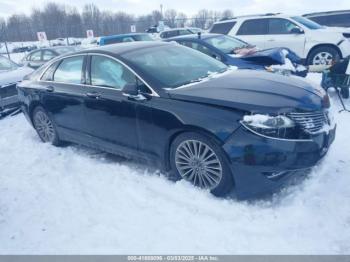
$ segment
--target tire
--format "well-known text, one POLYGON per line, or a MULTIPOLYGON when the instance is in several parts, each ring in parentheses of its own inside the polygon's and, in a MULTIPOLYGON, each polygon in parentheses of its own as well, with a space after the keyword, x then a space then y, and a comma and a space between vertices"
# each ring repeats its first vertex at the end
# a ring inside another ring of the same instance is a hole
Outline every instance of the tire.
POLYGON ((349 88, 347 87, 343 87, 345 88, 341 88, 340 91, 341 94, 344 99, 348 99, 349 97, 349 88))
POLYGON ((329 46, 322 46, 316 48, 309 53, 307 61, 307 65, 316 65, 331 64, 332 60, 336 62, 340 60, 340 55, 337 49, 333 47, 329 46))
POLYGON ((209 189, 213 195, 220 197, 227 195, 233 188, 234 182, 230 167, 223 151, 216 141, 198 133, 191 132, 187 132, 181 134, 175 138, 170 148, 170 164, 174 180, 185 179, 194 185, 205 189, 209 189), (212 152, 215 155, 211 155, 212 152))
POLYGON ((54 123, 44 108, 40 106, 37 106, 34 110, 32 115, 32 119, 33 125, 40 139, 45 143, 50 143, 53 145, 57 146, 61 145, 61 142, 58 136, 56 128, 54 123))

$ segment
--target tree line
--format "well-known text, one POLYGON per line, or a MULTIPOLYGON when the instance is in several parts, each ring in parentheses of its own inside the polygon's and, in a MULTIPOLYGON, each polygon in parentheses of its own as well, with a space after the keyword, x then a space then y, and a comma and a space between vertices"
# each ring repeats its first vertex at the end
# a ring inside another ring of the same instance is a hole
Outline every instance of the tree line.
POLYGON ((14 14, 5 19, 0 17, 0 41, 33 41, 37 40, 36 32, 44 31, 49 39, 53 39, 61 37, 86 37, 86 30, 92 29, 95 36, 127 33, 130 32, 131 25, 135 25, 137 32, 143 32, 148 28, 157 24, 162 20, 168 26, 172 28, 175 27, 192 26, 204 29, 211 27, 212 23, 220 19, 225 18, 233 17, 233 13, 231 10, 217 11, 203 9, 199 10, 195 16, 190 18, 184 12, 178 12, 173 9, 167 9, 163 14, 159 10, 155 10, 148 14, 136 16, 122 11, 116 12, 101 10, 94 4, 86 4, 80 12, 74 7, 58 4, 53 2, 49 2, 39 9, 35 7, 29 15, 21 14, 14 14))

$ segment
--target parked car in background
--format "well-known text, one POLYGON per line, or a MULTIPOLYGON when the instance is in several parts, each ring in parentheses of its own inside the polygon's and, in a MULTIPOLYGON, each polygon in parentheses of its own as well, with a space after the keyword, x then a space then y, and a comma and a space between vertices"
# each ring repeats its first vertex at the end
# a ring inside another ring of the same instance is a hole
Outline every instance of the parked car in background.
POLYGON ((321 25, 331 27, 346 27, 350 28, 350 10, 340 10, 336 11, 333 11, 321 12, 305 14, 303 16, 321 25))
POLYGON ((128 34, 124 34, 107 36, 100 37, 99 44, 100 46, 118 43, 128 42, 141 41, 154 41, 154 39, 147 33, 132 33, 128 34))
POLYGON ((34 45, 30 45, 32 46, 26 46, 16 47, 12 49, 12 52, 15 53, 29 52, 38 48, 34 45))
POLYGON ((159 35, 160 38, 164 39, 173 37, 177 36, 193 34, 202 33, 203 31, 202 29, 193 27, 186 27, 184 28, 174 28, 162 31, 159 35))
POLYGON ((50 44, 53 46, 63 46, 68 45, 67 42, 67 38, 59 38, 51 40, 50 39, 50 44))
POLYGON ((4 110, 18 106, 18 101, 16 85, 19 82, 27 75, 33 72, 33 69, 26 67, 21 67, 15 63, 4 56, 0 56, 0 118, 4 110))
POLYGON ((195 34, 175 37, 167 39, 165 41, 175 41, 180 44, 194 49, 206 54, 228 65, 236 66, 240 69, 244 69, 267 70, 283 74, 293 74, 305 77, 307 73, 307 69, 301 63, 301 59, 294 53, 292 51, 285 48, 274 48, 266 50, 259 50, 254 46, 247 43, 237 38, 220 34, 208 34, 194 35, 195 34))
POLYGON ((63 54, 70 53, 80 50, 80 48, 76 46, 62 46, 60 47, 55 47, 39 49, 31 52, 27 55, 21 60, 20 64, 23 65, 36 69, 48 61, 49 61, 55 57, 63 54))
POLYGON ((125 43, 88 50, 54 59, 18 85, 21 108, 29 122, 33 125, 42 141, 58 145, 62 141, 75 142, 131 158, 142 159, 167 171, 173 179, 184 179, 196 186, 209 190, 218 197, 228 194, 234 190, 237 196, 243 198, 276 190, 289 181, 310 169, 325 155, 335 136, 335 128, 328 116, 329 98, 323 89, 317 89, 305 81, 260 71, 244 70, 232 70, 220 61, 192 49, 170 43, 154 41, 125 43))
POLYGON ((266 14, 262 15, 257 15, 237 17, 229 20, 216 22, 209 32, 213 33, 224 32, 229 35, 235 36, 245 41, 255 45, 263 49, 278 47, 286 47, 292 50, 308 64, 318 65, 331 64, 333 60, 337 61, 340 59, 350 55, 350 33, 343 29, 327 28, 316 23, 302 16, 291 16, 280 14, 266 14))

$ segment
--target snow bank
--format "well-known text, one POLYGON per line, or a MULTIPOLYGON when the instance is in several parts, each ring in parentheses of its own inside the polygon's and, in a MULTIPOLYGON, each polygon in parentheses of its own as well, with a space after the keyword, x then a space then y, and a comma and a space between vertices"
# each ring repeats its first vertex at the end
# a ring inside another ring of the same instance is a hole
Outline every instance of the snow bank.
MULTIPOLYGON (((250 203, 237 201, 233 199, 217 199, 207 192, 194 188, 183 180, 177 183, 169 182, 155 170, 96 151, 76 146, 57 148, 40 142, 37 135, 21 115, 0 120, 0 254, 126 254, 142 253, 147 254, 186 254, 190 253, 225 254, 350 254, 350 248, 350 145, 349 141, 350 113, 336 113, 338 128, 336 139, 328 154, 303 183, 289 188, 272 199, 250 203)), ((335 109, 339 106, 335 99, 335 109)))

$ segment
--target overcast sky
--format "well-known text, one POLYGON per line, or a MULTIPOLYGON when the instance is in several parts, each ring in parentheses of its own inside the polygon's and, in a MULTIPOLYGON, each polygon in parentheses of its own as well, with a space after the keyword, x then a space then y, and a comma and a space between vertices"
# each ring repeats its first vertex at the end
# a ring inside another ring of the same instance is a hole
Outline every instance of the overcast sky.
MULTIPOLYGON (((303 14, 308 12, 350 9, 350 0, 198 0, 194 1, 188 0, 89 0, 54 0, 54 2, 77 7, 80 10, 84 4, 94 2, 101 10, 122 11, 139 15, 148 13, 155 9, 159 9, 161 4, 163 4, 164 10, 172 8, 185 13, 190 16, 196 13, 197 10, 205 8, 215 10, 232 9, 235 15, 240 15, 267 12, 282 12, 292 14, 303 14)), ((0 0, 0 16, 6 17, 14 13, 22 13, 29 14, 33 7, 39 7, 49 1, 47 0, 0 0)))

